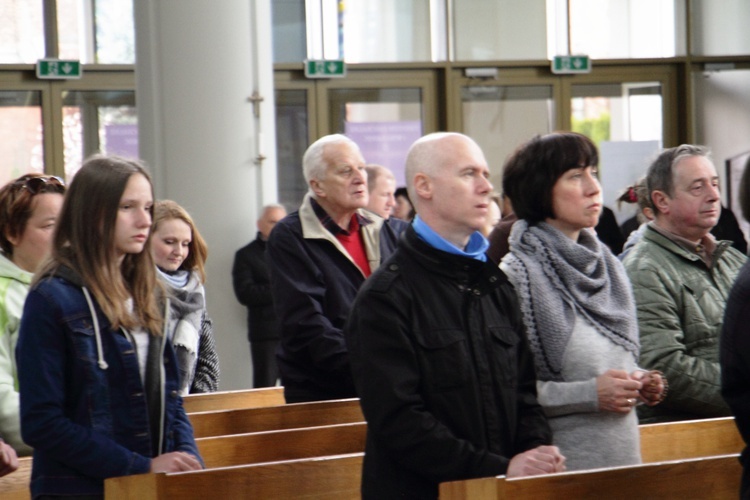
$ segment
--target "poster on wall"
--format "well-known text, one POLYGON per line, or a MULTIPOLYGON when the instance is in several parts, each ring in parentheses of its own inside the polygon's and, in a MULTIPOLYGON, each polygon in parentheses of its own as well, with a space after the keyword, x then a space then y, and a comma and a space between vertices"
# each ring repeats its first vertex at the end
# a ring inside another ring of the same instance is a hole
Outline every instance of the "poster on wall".
POLYGON ((345 122, 345 134, 358 144, 367 163, 382 165, 388 168, 393 172, 396 179, 397 186, 405 186, 405 180, 404 164, 407 152, 412 143, 422 135, 422 121, 390 121, 388 122, 345 122))
POLYGON ((105 143, 102 149, 107 154, 113 154, 129 158, 139 158, 138 139, 138 128, 137 124, 110 124, 105 126, 105 143))

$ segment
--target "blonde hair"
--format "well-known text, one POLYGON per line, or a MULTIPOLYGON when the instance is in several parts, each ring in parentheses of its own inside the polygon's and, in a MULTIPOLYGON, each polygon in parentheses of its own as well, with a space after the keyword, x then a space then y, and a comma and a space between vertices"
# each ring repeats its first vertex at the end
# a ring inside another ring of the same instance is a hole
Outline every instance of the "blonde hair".
POLYGON ((186 223, 189 227, 191 231, 191 241, 188 246, 189 250, 188 255, 179 268, 196 272, 199 276, 202 283, 206 282, 205 265, 208 254, 208 249, 205 241, 199 233, 193 220, 189 214, 184 208, 174 201, 170 200, 160 200, 155 203, 154 210, 153 233, 157 233, 160 223, 170 220, 178 219, 186 223))

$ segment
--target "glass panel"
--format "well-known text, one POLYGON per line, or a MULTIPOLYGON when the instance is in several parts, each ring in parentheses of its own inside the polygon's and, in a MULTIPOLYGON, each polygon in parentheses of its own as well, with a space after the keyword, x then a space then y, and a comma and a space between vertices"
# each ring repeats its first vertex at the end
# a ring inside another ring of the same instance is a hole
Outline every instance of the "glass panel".
POLYGON ((506 60, 545 59, 547 55, 546 0, 454 0, 455 60, 473 61, 478 60, 506 60))
POLYGON ((631 185, 644 174, 650 159, 662 147, 663 127, 661 84, 657 82, 637 82, 631 83, 572 85, 572 130, 588 136, 598 145, 600 156, 600 178, 602 183, 604 204, 613 210, 620 224, 634 215, 636 207, 627 203, 619 207, 614 202, 627 186, 631 185))
POLYGON ((102 64, 135 64, 135 54, 133 0, 95 0, 96 52, 96 62, 102 64))
POLYGON ((544 134, 553 130, 555 121, 555 109, 551 86, 466 86, 461 89, 463 125, 463 131, 477 142, 484 152, 490 168, 491 180, 497 191, 501 191, 502 169, 505 160, 516 147, 536 134, 544 134))
POLYGON ((719 2, 712 0, 691 0, 692 34, 692 50, 694 54, 710 56, 717 55, 745 55, 750 54, 750 31, 747 26, 747 22, 750 18, 750 3, 746 0, 723 0, 719 2))
MULTIPOLYGON (((679 53, 684 53, 684 35, 682 35, 683 13, 682 2, 677 0, 570 0, 570 49, 572 54, 587 54, 595 59, 628 58, 672 57, 679 53)), ((558 47, 558 54, 567 54, 567 47, 558 47)))
POLYGON ((84 63, 94 63, 93 50, 85 50, 89 47, 93 47, 91 36, 92 30, 90 21, 91 17, 86 15, 85 4, 82 0, 56 0, 57 10, 58 48, 60 58, 67 59, 77 59, 84 63))
POLYGON ((0 186, 15 178, 29 172, 42 172, 44 164, 43 159, 41 96, 39 92, 31 91, 0 91, 0 136, 13 139, 0 141, 0 186))
POLYGON ((0 5, 0 63, 6 64, 21 63, 34 63, 39 59, 44 57, 44 43, 42 1, 16 0, 1 0, 0 5))
POLYGON ((306 57, 306 29, 305 6, 304 0, 275 0, 271 2, 273 30, 273 58, 275 63, 302 62, 306 57))
POLYGON ((405 185, 404 166, 406 154, 411 144, 423 134, 421 88, 394 88, 392 89, 338 89, 329 91, 330 113, 330 128, 332 132, 344 133, 358 144, 366 161, 370 163, 382 165, 392 170, 399 186, 405 185))
POLYGON ((63 130, 65 169, 66 178, 70 179, 80 167, 82 160, 93 153, 100 152, 108 154, 116 154, 127 157, 138 157, 138 131, 134 92, 130 91, 63 91, 63 130))
POLYGON ((57 0, 58 39, 60 58, 80 59, 84 63, 117 64, 134 64, 135 58, 133 0, 94 0, 92 9, 92 0, 57 0), (91 26, 95 24, 96 30, 91 26), (94 41, 94 31, 96 36, 94 41))
POLYGON ((276 100, 276 128, 279 201, 290 210, 296 210, 308 189, 302 171, 302 158, 309 143, 307 90, 277 90, 275 94, 276 100))
POLYGON ((431 57, 430 46, 430 9, 429 2, 422 0, 372 0, 364 2, 345 2, 344 21, 344 56, 347 62, 353 63, 374 62, 396 62, 429 61, 431 57))

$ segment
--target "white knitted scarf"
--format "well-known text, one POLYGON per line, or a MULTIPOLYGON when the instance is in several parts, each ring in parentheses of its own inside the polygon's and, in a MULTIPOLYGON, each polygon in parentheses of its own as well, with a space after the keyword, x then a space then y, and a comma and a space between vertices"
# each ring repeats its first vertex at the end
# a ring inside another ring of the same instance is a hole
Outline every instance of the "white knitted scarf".
POLYGON ((564 353, 572 332, 577 314, 583 315, 601 334, 631 353, 637 361, 640 349, 635 308, 631 285, 620 261, 612 255, 608 248, 598 240, 593 230, 582 229, 577 243, 544 221, 531 227, 525 220, 518 220, 513 227, 509 238, 510 252, 502 262, 509 267, 509 277, 517 291, 531 349, 534 355, 539 380, 562 380, 562 365, 564 353))

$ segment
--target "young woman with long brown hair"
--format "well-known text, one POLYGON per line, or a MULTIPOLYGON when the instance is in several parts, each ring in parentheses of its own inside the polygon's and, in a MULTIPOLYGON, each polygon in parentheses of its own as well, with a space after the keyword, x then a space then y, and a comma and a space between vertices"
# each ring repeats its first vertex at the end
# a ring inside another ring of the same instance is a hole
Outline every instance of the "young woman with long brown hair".
POLYGON ((25 303, 17 351, 21 400, 22 438, 35 449, 31 485, 32 497, 101 498, 104 478, 148 472, 196 470, 202 467, 191 428, 177 391, 179 380, 173 350, 163 330, 163 320, 154 263, 148 248, 153 212, 153 191, 149 176, 137 161, 98 155, 87 160, 72 181, 62 209, 54 239, 51 261, 39 272, 25 303))

